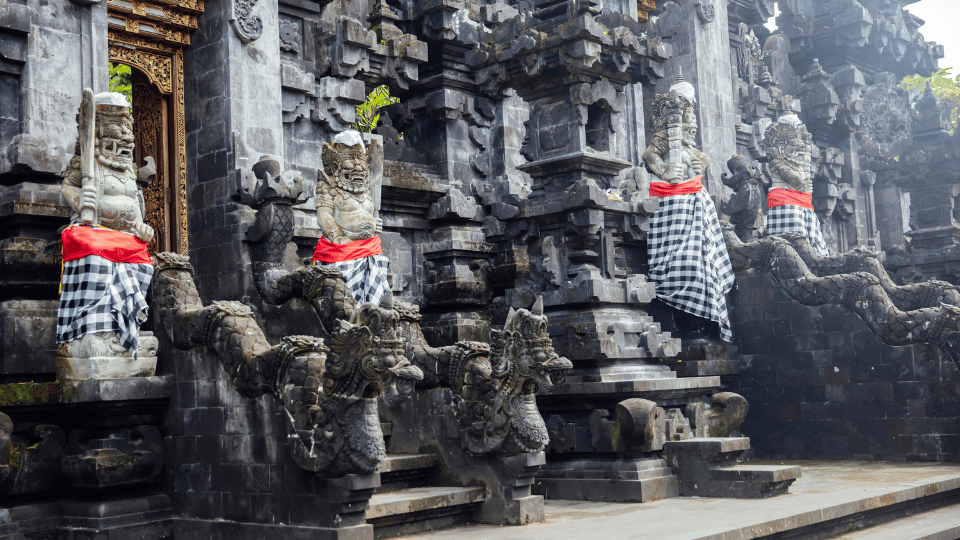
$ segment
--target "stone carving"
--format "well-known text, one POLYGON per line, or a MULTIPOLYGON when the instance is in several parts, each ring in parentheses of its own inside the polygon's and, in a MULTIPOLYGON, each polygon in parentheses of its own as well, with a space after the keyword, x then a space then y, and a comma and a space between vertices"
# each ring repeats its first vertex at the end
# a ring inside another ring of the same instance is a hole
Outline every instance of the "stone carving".
POLYGON ((233 0, 233 16, 229 21, 234 31, 240 40, 244 43, 248 43, 256 40, 261 37, 263 30, 263 23, 261 17, 252 15, 252 12, 259 0, 233 0))
POLYGON ((702 23, 712 23, 716 16, 716 10, 711 0, 697 0, 695 7, 696 14, 702 23))
POLYGON ((112 487, 153 483, 158 479, 165 461, 164 443, 159 429, 151 425, 141 425, 128 429, 114 430, 95 438, 91 430, 73 430, 68 434, 68 454, 63 461, 63 472, 74 487, 100 489, 112 487))
POLYGON ((944 281, 932 280, 900 286, 896 284, 886 271, 877 252, 866 248, 858 247, 837 256, 821 257, 814 251, 804 236, 796 233, 781 235, 790 243, 807 266, 815 275, 822 277, 859 272, 865 272, 874 276, 895 306, 904 311, 937 307, 941 304, 960 306, 960 291, 953 285, 944 281))
POLYGON ((422 378, 422 372, 405 359, 398 333, 399 319, 391 305, 362 305, 347 321, 341 320, 331 336, 329 349, 321 339, 305 336, 288 336, 272 347, 255 321, 252 309, 238 302, 219 301, 205 307, 201 303, 192 278, 192 269, 186 257, 170 253, 157 254, 158 275, 154 288, 154 302, 165 330, 177 348, 207 347, 218 356, 238 392, 249 399, 269 393, 282 405, 291 423, 291 452, 296 463, 304 469, 334 477, 346 474, 373 472, 387 455, 376 409, 376 398, 382 394, 389 405, 410 396, 416 381, 422 378))
POLYGON ((149 339, 140 344, 138 333, 140 324, 146 319, 147 305, 145 295, 153 272, 146 245, 154 238, 154 230, 144 222, 144 204, 140 186, 148 183, 155 170, 151 165, 137 170, 133 160, 134 137, 129 105, 122 94, 104 93, 94 96, 90 89, 85 89, 78 117, 79 134, 76 149, 65 173, 61 193, 74 211, 73 222, 80 225, 68 227, 62 234, 64 264, 57 332, 58 350, 58 373, 63 381, 153 375, 156 367, 156 341, 149 339), (148 353, 138 355, 138 348, 148 353))
POLYGON ((737 430, 746 417, 749 410, 748 402, 741 396, 732 392, 721 392, 710 396, 711 405, 698 402, 690 403, 685 407, 685 413, 695 431, 695 437, 727 437, 737 430))
POLYGON ((369 154, 362 143, 348 144, 337 142, 325 145, 322 150, 323 169, 318 169, 316 192, 318 221, 326 238, 334 243, 343 244, 351 241, 368 239, 378 234, 382 229, 382 221, 376 215, 380 209, 374 206, 374 199, 380 196, 375 192, 381 183, 383 170, 382 147, 378 141, 373 141, 369 154))
POLYGON ((659 198, 660 204, 650 220, 650 231, 647 247, 651 279, 656 285, 657 297, 668 305, 701 318, 711 319, 719 324, 721 339, 729 341, 732 337, 725 296, 733 286, 734 277, 724 247, 715 205, 701 183, 702 176, 711 162, 711 158, 695 147, 697 129, 694 109, 695 89, 679 75, 668 93, 657 95, 654 100, 654 134, 651 144, 641 153, 647 167, 662 181, 650 183, 650 195, 659 198))
MULTIPOLYGON (((678 183, 703 173, 711 163, 711 158, 695 147, 697 131, 696 118, 693 106, 692 85, 689 94, 684 95, 673 91, 666 94, 659 94, 655 97, 653 107, 653 121, 654 133, 651 144, 644 150, 642 157, 648 169, 663 182, 678 183)), ((684 83, 681 73, 677 80, 677 85, 684 83)))
POLYGON ((768 272, 774 280, 792 299, 805 306, 816 306, 828 304, 839 304, 858 315, 878 339, 889 345, 904 345, 918 343, 927 343, 941 347, 960 369, 960 307, 943 303, 936 307, 928 307, 904 311, 893 303, 876 276, 863 272, 846 273, 820 277, 813 274, 800 255, 787 239, 780 237, 768 237, 743 244, 733 231, 732 225, 725 223, 724 232, 734 270, 739 272, 754 268, 768 272))
POLYGON ((820 223, 812 204, 812 153, 815 147, 812 142, 812 137, 796 115, 784 115, 774 124, 767 128, 762 145, 768 157, 772 188, 767 196, 767 234, 798 233, 805 234, 816 251, 822 256, 829 255, 821 230, 820 223))
POLYGON ((279 22, 280 44, 280 50, 295 54, 300 54, 302 38, 301 31, 301 22, 299 19, 285 18, 280 18, 279 22))
POLYGON ((428 345, 419 327, 419 307, 410 304, 398 303, 406 355, 425 372, 425 381, 450 387, 462 400, 458 408, 461 442, 465 450, 479 454, 494 453, 499 454, 536 453, 542 451, 549 441, 548 430, 536 406, 536 393, 547 393, 564 382, 567 371, 573 367, 571 362, 555 353, 547 333, 542 298, 530 309, 510 310, 502 330, 491 330, 491 344, 463 341, 451 346, 435 348, 428 345))
POLYGON ((334 143, 324 145, 321 155, 324 167, 317 172, 316 201, 318 222, 323 232, 313 258, 319 264, 330 265, 340 270, 358 303, 368 302, 377 303, 387 290, 387 259, 382 253, 379 236, 382 231, 383 222, 379 217, 381 187, 383 171, 383 147, 375 138, 370 144, 370 152, 366 150, 358 132, 348 131, 337 136, 334 143))
POLYGON ((731 174, 722 175, 723 184, 734 190, 727 202, 720 204, 720 212, 730 216, 729 220, 735 226, 737 235, 745 242, 756 238, 759 229, 763 227, 764 220, 762 210, 764 201, 764 197, 760 187, 761 177, 758 169, 750 166, 746 156, 738 155, 727 160, 727 166, 731 174))
POLYGON ((78 118, 79 135, 74 156, 67 167, 61 189, 63 196, 77 215, 79 222, 98 225, 115 230, 130 233, 147 243, 153 238, 154 230, 144 223, 141 211, 141 195, 138 189, 138 171, 133 160, 134 135, 132 117, 125 99, 122 95, 106 93, 95 96, 89 89, 84 91, 84 98, 78 118), (86 157, 89 163, 82 163, 86 157))
POLYGON ((742 42, 737 51, 737 67, 739 77, 745 81, 768 89, 775 84, 769 69, 766 64, 766 59, 769 53, 765 52, 753 30, 748 30, 748 25, 742 24, 738 27, 742 42))

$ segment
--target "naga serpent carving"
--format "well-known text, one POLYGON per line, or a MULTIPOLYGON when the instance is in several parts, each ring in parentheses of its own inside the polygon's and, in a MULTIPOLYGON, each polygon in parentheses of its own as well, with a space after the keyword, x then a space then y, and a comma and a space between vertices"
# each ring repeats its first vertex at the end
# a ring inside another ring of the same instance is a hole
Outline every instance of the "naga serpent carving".
POLYGON ((536 393, 548 393, 563 382, 573 363, 555 353, 547 331, 547 319, 543 314, 542 298, 530 309, 510 310, 502 330, 491 330, 491 344, 467 341, 444 347, 432 347, 427 344, 419 327, 420 314, 417 306, 398 302, 406 356, 425 371, 425 383, 448 386, 462 398, 458 408, 461 442, 465 450, 474 453, 494 453, 499 454, 536 453, 542 451, 549 441, 548 431, 536 405, 536 393))
MULTIPOLYGON (((942 302, 943 298, 952 298, 952 294, 935 285, 922 290, 903 287, 895 290, 905 305, 919 297, 931 296, 931 300, 942 300, 937 307, 900 308, 885 289, 882 278, 864 271, 816 276, 804 260, 816 261, 805 238, 791 238, 803 248, 798 251, 791 242, 779 235, 742 244, 729 223, 724 223, 724 233, 731 261, 736 273, 754 268, 765 270, 789 296, 802 305, 811 306, 839 303, 859 316, 880 341, 894 346, 924 343, 936 345, 945 350, 960 370, 960 307, 942 302)), ((857 270, 856 266, 848 268, 835 262, 815 265, 822 273, 828 268, 839 266, 838 270, 857 270)), ((862 261, 857 267, 864 268, 862 261)), ((834 260, 830 258, 820 262, 834 260)))
POLYGON ((330 336, 328 348, 320 338, 305 336, 285 336, 278 345, 271 346, 256 321, 252 308, 239 302, 221 301, 203 307, 192 278, 193 270, 187 257, 172 253, 156 254, 157 275, 153 288, 154 302, 167 335, 177 348, 188 349, 203 345, 216 354, 240 394, 250 399, 269 393, 283 406, 291 425, 291 452, 297 465, 307 470, 333 477, 351 473, 372 473, 387 456, 376 407, 376 398, 382 393, 387 404, 394 404, 412 394, 416 381, 422 378, 422 372, 405 359, 398 333, 399 318, 391 306, 364 305, 352 313, 349 321, 341 320, 330 336))
POLYGON ((960 307, 960 290, 951 284, 943 281, 933 280, 920 283, 898 286, 888 274, 879 259, 877 253, 869 249, 857 247, 843 254, 827 257, 820 257, 809 243, 805 236, 798 233, 782 233, 778 235, 789 241, 811 272, 820 277, 858 272, 865 272, 875 276, 895 306, 902 310, 906 311, 948 304, 960 307))

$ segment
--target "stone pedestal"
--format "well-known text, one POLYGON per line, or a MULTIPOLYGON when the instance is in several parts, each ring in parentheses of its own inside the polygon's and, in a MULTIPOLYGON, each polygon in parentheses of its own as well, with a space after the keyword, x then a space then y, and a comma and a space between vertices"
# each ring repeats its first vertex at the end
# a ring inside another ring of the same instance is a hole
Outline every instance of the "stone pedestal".
POLYGON ((152 332, 141 331, 139 335, 139 344, 136 357, 120 345, 118 332, 106 333, 88 334, 76 340, 57 346, 56 368, 58 377, 61 382, 72 386, 81 381, 92 379, 108 379, 150 377, 156 374, 158 341, 152 332))

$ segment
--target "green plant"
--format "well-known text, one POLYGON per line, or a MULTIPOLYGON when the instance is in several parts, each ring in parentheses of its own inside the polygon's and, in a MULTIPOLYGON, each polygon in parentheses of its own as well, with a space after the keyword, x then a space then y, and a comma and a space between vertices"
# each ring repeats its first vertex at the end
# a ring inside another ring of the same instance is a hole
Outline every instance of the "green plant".
POLYGON ((386 85, 381 85, 372 91, 367 97, 367 99, 356 107, 356 112, 357 120, 352 127, 357 130, 363 132, 371 132, 376 128, 379 121, 379 111, 382 107, 399 102, 398 98, 390 96, 389 89, 386 85))
POLYGON ((109 91, 124 94, 129 102, 133 103, 132 88, 132 74, 130 66, 124 64, 110 63, 109 72, 109 91))
POLYGON ((949 120, 952 127, 951 132, 955 131, 960 125, 960 74, 953 79, 950 72, 952 68, 945 68, 933 72, 930 77, 923 77, 918 74, 905 77, 899 86, 905 90, 917 90, 923 93, 929 83, 935 95, 940 99, 945 113, 949 115, 949 120))

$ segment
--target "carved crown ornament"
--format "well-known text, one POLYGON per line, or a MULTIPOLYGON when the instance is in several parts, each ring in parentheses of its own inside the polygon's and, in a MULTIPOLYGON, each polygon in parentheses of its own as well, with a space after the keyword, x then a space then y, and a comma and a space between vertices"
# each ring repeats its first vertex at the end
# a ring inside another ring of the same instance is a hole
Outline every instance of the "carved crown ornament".
POLYGON ((204 10, 204 0, 107 0, 108 14, 107 20, 110 31, 134 35, 149 41, 162 43, 179 47, 189 45, 191 32, 197 28, 197 20, 204 10))

